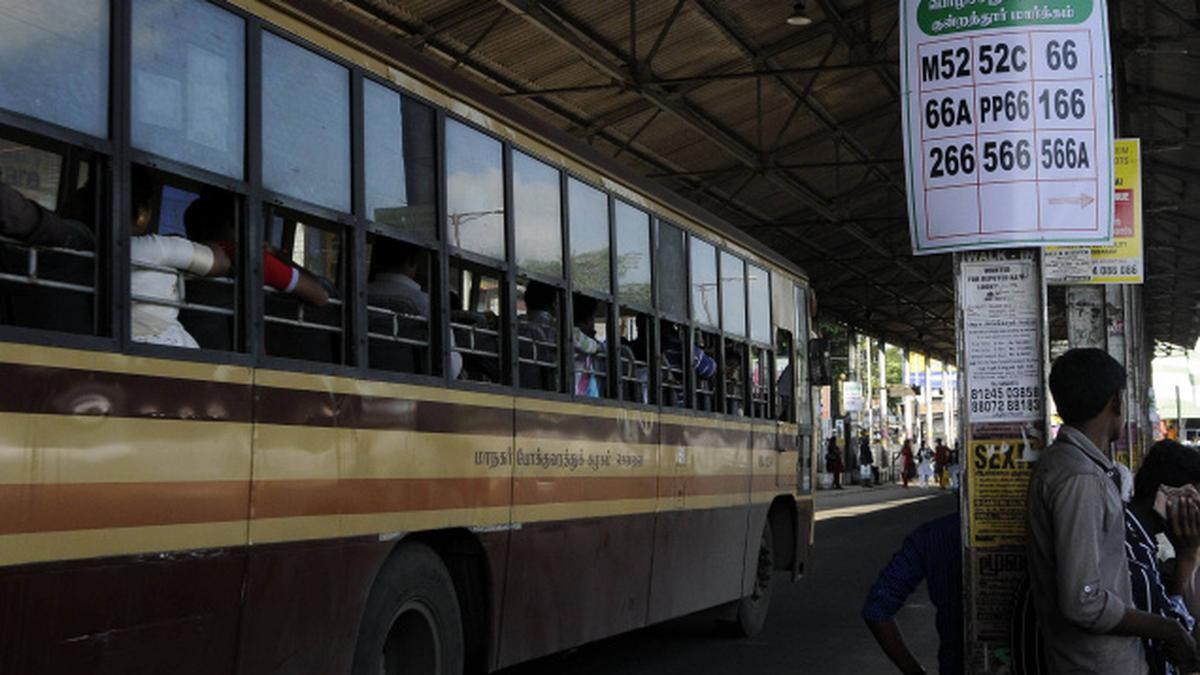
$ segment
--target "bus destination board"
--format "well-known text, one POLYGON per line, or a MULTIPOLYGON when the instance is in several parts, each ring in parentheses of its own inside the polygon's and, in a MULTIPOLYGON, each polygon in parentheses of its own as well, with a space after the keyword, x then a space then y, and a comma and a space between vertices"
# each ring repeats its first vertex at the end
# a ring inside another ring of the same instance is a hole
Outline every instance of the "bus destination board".
POLYGON ((906 91, 902 103, 910 223, 915 254, 1054 244, 1111 244, 1113 142, 1109 45, 1105 4, 1088 0, 903 0, 901 59, 906 91))

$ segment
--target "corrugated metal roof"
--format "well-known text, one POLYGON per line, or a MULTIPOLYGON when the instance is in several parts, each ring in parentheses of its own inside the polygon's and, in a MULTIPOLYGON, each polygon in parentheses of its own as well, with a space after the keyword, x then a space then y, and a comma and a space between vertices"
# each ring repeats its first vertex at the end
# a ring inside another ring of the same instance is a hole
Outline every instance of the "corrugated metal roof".
MULTIPOLYGON (((860 0, 809 0, 813 25, 799 29, 784 23, 792 4, 785 0, 498 0, 324 0, 368 6, 441 60, 453 63, 491 89, 519 105, 709 209, 801 264, 810 272, 825 314, 870 329, 888 339, 947 355, 954 351, 952 273, 948 256, 911 257, 906 216, 899 115, 897 3, 860 0), (636 15, 636 40, 631 38, 631 3, 636 15), (823 66, 822 72, 788 70, 823 66), (644 59, 661 40, 649 64, 644 59), (768 75, 736 76, 758 70, 768 75)), ((1120 130, 1144 139, 1147 224, 1146 308, 1152 338, 1190 346, 1200 333, 1200 242, 1191 244, 1191 229, 1200 225, 1200 134, 1195 127, 1200 110, 1200 61, 1200 8, 1194 0, 1132 0, 1108 5, 1112 14, 1120 130)))

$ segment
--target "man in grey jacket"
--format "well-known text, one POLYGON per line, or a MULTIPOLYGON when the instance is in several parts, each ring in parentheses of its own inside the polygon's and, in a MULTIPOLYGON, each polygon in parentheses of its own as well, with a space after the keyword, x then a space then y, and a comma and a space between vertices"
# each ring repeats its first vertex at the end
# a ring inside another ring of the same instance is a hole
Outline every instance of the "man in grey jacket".
POLYGON ((1195 663, 1195 641, 1179 623, 1134 608, 1125 545, 1124 509, 1116 469, 1108 454, 1109 445, 1119 438, 1124 422, 1122 395, 1126 380, 1125 369, 1102 349, 1072 349, 1055 361, 1048 381, 1063 425, 1054 443, 1041 454, 1029 486, 1027 519, 1030 580, 1042 630, 1050 673, 1140 675, 1149 672, 1141 638, 1146 637, 1160 641, 1172 662, 1189 665, 1195 663))

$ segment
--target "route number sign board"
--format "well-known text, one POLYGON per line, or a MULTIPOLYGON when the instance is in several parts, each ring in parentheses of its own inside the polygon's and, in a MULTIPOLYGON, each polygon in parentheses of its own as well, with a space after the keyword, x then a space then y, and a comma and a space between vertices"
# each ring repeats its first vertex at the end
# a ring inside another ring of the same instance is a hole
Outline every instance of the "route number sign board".
POLYGON ((912 243, 915 254, 1058 244, 1110 244, 1112 239, 1112 201, 1113 134, 1111 114, 1111 63, 1105 2, 1098 0, 901 0, 902 23, 901 54, 905 91, 902 107, 912 243))

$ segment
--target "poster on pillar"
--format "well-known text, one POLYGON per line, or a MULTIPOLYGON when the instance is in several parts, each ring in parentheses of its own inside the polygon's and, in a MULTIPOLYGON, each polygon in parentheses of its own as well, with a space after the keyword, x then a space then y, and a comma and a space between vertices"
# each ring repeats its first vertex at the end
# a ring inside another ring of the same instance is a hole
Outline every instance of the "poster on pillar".
POLYGON ((968 445, 968 461, 970 466, 967 472, 968 492, 971 498, 968 504, 968 545, 977 548, 988 548, 1000 546, 1022 546, 1025 541, 1025 501, 1033 464, 1037 460, 1041 445, 1040 439, 1026 436, 1017 438, 993 439, 972 439, 968 445))
POLYGON ((902 115, 910 228, 914 254, 1051 245, 1111 245, 1113 235, 1112 182, 1113 153, 1112 86, 1107 3, 1094 0, 901 0, 902 115))
POLYGON ((1002 422, 1019 423, 1036 421, 1042 418, 1041 345, 1039 300, 1040 286, 1034 259, 1017 253, 969 256, 961 263, 959 292, 962 312, 967 390, 966 411, 972 424, 1002 422))
POLYGON ((1141 284, 1144 280, 1142 195, 1139 139, 1117 139, 1114 146, 1114 237, 1112 246, 1071 247, 1046 247, 1044 255, 1044 277, 1047 284, 1107 284, 1118 283, 1141 284))

